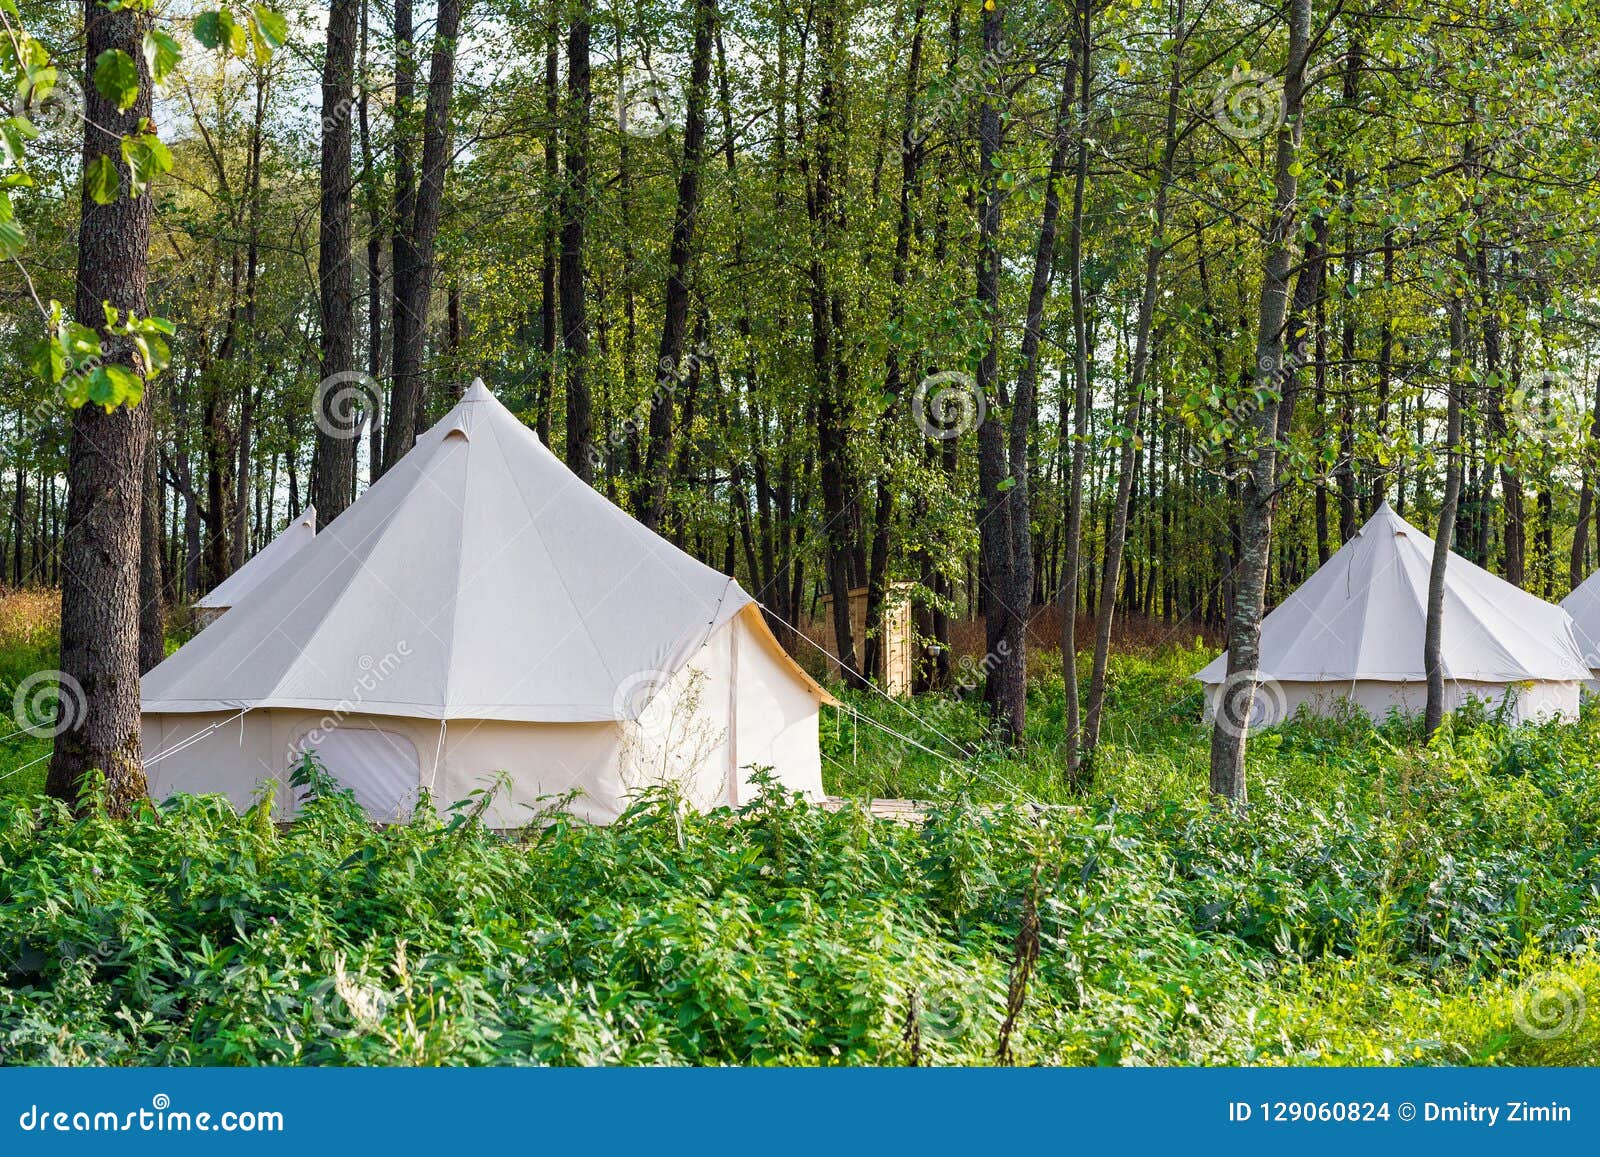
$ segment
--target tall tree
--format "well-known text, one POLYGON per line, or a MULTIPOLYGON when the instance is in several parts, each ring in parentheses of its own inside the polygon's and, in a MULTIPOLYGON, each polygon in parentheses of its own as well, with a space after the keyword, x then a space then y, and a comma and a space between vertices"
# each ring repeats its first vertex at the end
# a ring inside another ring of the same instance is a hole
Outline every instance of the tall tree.
POLYGON ((1283 83, 1281 124, 1277 125, 1273 175, 1274 196, 1264 239, 1266 245, 1256 324, 1255 398, 1259 400, 1249 422, 1251 439, 1239 488, 1239 553, 1235 563, 1234 601, 1229 615, 1227 681, 1214 724, 1211 747, 1210 791, 1241 810, 1248 799, 1244 760, 1249 721, 1253 710, 1259 671, 1259 645, 1271 552, 1272 528, 1278 493, 1279 429, 1288 427, 1279 410, 1288 401, 1284 368, 1284 342, 1292 261, 1291 252, 1301 163, 1299 157, 1308 60, 1311 44, 1311 0, 1289 0, 1287 60, 1283 83))
POLYGON ((317 391, 315 470, 312 481, 312 501, 324 525, 341 514, 352 498, 357 438, 354 372, 355 319, 351 259, 351 198, 353 185, 351 155, 351 113, 353 109, 356 42, 362 0, 331 0, 328 17, 326 53, 322 74, 322 100, 318 272, 321 372, 322 382, 317 391))
POLYGON ((843 169, 847 162, 847 136, 841 107, 844 55, 837 0, 823 0, 819 11, 816 55, 818 81, 814 136, 815 171, 807 192, 807 207, 812 229, 807 289, 811 307, 811 346, 817 398, 814 409, 824 517, 823 533, 836 653, 844 679, 852 686, 863 688, 869 681, 858 663, 850 605, 855 507, 848 450, 849 361, 840 347, 846 338, 842 297, 834 283, 840 234, 843 228, 843 169))
POLYGON ((645 470, 648 492, 641 519, 648 528, 658 530, 665 514, 669 467, 672 459, 674 398, 682 370, 690 299, 690 282, 705 146, 711 58, 716 18, 715 0, 694 0, 693 39, 682 156, 679 169, 676 204, 669 247, 663 323, 657 358, 656 388, 651 397, 645 470))
MULTIPOLYGON (((161 662, 165 655, 166 600, 163 579, 161 489, 158 470, 159 448, 153 436, 148 439, 144 459, 141 505, 139 600, 139 670, 141 675, 161 662)), ((155 402, 147 395, 142 404, 150 408, 155 402)))
POLYGON ((1119 589, 1141 423, 1162 262, 1170 242, 1165 235, 1168 204, 1175 173, 1176 154, 1180 140, 1178 114, 1184 85, 1185 11, 1183 0, 1177 0, 1170 43, 1172 52, 1165 105, 1163 142, 1160 155, 1152 214, 1152 235, 1145 249, 1142 292, 1136 321, 1134 348, 1116 488, 1105 552, 1100 595, 1096 609, 1096 637, 1082 743, 1085 759, 1091 761, 1098 743, 1105 698, 1112 627, 1119 589))
POLYGON ((594 455, 592 401, 587 375, 590 339, 586 297, 585 230, 590 207, 589 145, 592 98, 590 50, 592 0, 573 0, 567 44, 567 107, 563 125, 566 137, 565 172, 559 200, 561 224, 559 293, 566 394, 566 429, 565 458, 567 466, 585 482, 593 481, 594 455))
POLYGON ((550 0, 550 13, 545 32, 545 61, 543 87, 545 126, 542 138, 545 203, 541 221, 540 325, 541 347, 536 404, 536 430, 542 442, 549 445, 555 387, 557 352, 559 346, 557 292, 557 266, 561 235, 559 204, 560 161, 559 156, 560 106, 559 71, 560 25, 557 15, 561 0, 550 0))
POLYGON ((389 443, 398 436, 404 442, 405 435, 395 433, 401 427, 409 428, 409 424, 397 419, 398 362, 402 314, 410 310, 410 289, 401 282, 402 269, 410 270, 415 264, 410 252, 416 190, 416 133, 414 106, 417 68, 413 0, 393 0, 394 71, 393 84, 393 145, 394 182, 391 230, 391 321, 390 325, 391 373, 389 416, 384 428, 382 458, 371 467, 374 480, 402 455, 390 452, 389 443))
POLYGON ((358 122, 363 171, 362 175, 363 197, 367 212, 366 263, 367 289, 367 369, 371 394, 368 404, 369 471, 375 479, 381 468, 385 404, 386 400, 381 381, 383 366, 383 330, 382 259, 383 227, 379 176, 371 137, 370 110, 371 74, 369 64, 370 20, 370 0, 361 0, 360 19, 360 67, 361 83, 358 107, 358 122))
MULTIPOLYGON (((984 76, 977 118, 979 179, 975 298, 983 329, 975 386, 979 398, 996 398, 1002 405, 989 407, 978 427, 979 475, 978 525, 986 611, 986 661, 985 702, 1004 742, 1021 743, 1025 719, 1025 685, 1015 686, 1010 651, 1019 633, 1013 623, 1020 613, 1025 632, 1026 608, 1014 608, 1012 601, 1015 573, 1011 519, 1017 514, 1007 492, 1017 485, 1010 473, 999 371, 1000 321, 1000 242, 1001 220, 1000 156, 1003 130, 1000 102, 1003 90, 999 77, 984 76)), ((986 3, 982 20, 982 41, 985 60, 998 59, 1004 30, 1004 9, 1000 3, 986 3)))
MULTIPOLYGON (((899 150, 901 165, 893 263, 890 276, 891 298, 887 328, 891 336, 885 355, 884 392, 888 400, 884 417, 885 443, 882 464, 878 470, 866 603, 866 622, 881 623, 885 612, 891 538, 895 523, 897 487, 903 484, 892 469, 893 456, 888 441, 892 435, 906 383, 904 352, 895 337, 905 321, 906 290, 910 274, 912 234, 915 226, 914 205, 924 145, 917 135, 916 119, 924 46, 926 6, 919 0, 914 10, 905 91, 900 110, 899 150)), ((866 641, 862 668, 870 677, 881 678, 886 674, 886 643, 881 632, 870 632, 866 641)))
MULTIPOLYGON (((1431 738, 1443 721, 1446 692, 1442 654, 1445 582, 1454 536, 1462 478, 1460 449, 1462 418, 1461 393, 1466 369, 1465 360, 1466 326, 1464 288, 1456 287, 1448 306, 1450 333, 1450 355, 1448 367, 1445 454, 1445 482, 1431 560, 1426 610, 1424 645, 1424 670, 1427 677, 1427 696, 1424 722, 1426 735, 1431 738)), ((1458 261, 1464 271, 1466 265, 1465 244, 1458 242, 1458 261)))
POLYGON ((423 379, 423 360, 444 186, 450 163, 450 121, 457 47, 463 10, 463 0, 439 0, 430 62, 427 98, 423 118, 421 163, 415 194, 409 205, 409 220, 397 234, 394 257, 395 307, 393 335, 393 394, 384 449, 385 469, 391 468, 414 444, 426 416, 426 392, 423 379))
MULTIPOLYGON (((139 731, 140 538, 146 445, 151 424, 148 404, 105 407, 91 402, 73 413, 67 472, 67 511, 62 543, 62 600, 60 642, 61 695, 57 730, 46 786, 50 796, 75 803, 92 768, 104 773, 108 811, 122 815, 147 794, 139 731)), ((80 324, 100 333, 104 369, 141 376, 153 371, 127 337, 110 332, 107 309, 142 317, 147 313, 147 267, 153 198, 112 194, 107 204, 93 196, 94 183, 86 178, 81 196, 74 314, 80 324)), ((83 173, 114 173, 119 184, 132 178, 122 154, 123 136, 138 134, 151 115, 151 84, 141 45, 152 16, 136 8, 105 9, 95 0, 84 0, 85 74, 92 77, 103 54, 119 54, 138 68, 137 94, 127 105, 104 94, 96 84, 84 84, 83 173)))
POLYGON ((1077 138, 1067 256, 1071 301, 1072 349, 1071 427, 1066 396, 1059 405, 1062 442, 1071 446, 1067 485, 1064 554, 1057 598, 1061 619, 1061 650, 1066 714, 1065 769, 1068 782, 1077 783, 1081 768, 1081 712, 1077 666, 1076 617, 1078 607, 1084 483, 1091 399, 1086 303, 1083 280, 1083 242, 1085 196, 1089 165, 1088 119, 1091 111, 1093 0, 1075 0, 1074 23, 1077 88, 1077 138))

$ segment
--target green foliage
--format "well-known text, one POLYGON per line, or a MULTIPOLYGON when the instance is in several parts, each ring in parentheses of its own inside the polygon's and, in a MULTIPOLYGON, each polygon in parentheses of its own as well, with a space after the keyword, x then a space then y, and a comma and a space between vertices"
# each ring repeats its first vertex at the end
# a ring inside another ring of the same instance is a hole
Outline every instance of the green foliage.
POLYGON ((226 53, 241 59, 250 53, 258 64, 269 60, 273 51, 287 41, 288 27, 286 18, 264 5, 255 4, 246 15, 236 16, 227 8, 202 12, 194 20, 193 31, 197 40, 206 48, 226 53))
POLYGON ((101 96, 113 103, 121 112, 130 109, 138 98, 140 83, 139 69, 131 56, 119 49, 110 49, 100 54, 96 61, 93 77, 94 83, 101 96))
MULTIPOLYGON (((306 758, 292 773, 299 818, 280 829, 267 797, 240 816, 219 797, 181 797, 121 823, 14 794, 0 799, 0 1057, 17 1062, 163 1064, 364 1063, 992 1064, 1018 927, 1030 898, 1039 915, 1041 950, 1012 1047, 1022 1063, 1595 1063, 1600 1045, 1593 1015, 1550 1037, 1520 1027, 1539 992, 1600 994, 1600 959, 1588 948, 1600 929, 1600 774, 1585 757, 1600 724, 1510 730, 1489 719, 1461 720, 1426 750, 1402 722, 1374 729, 1353 719, 1296 722, 1251 746, 1256 800, 1245 823, 1217 814, 1203 801, 1203 738, 1182 680, 1197 653, 1183 648, 1114 665, 1112 743, 1089 801, 1047 787, 1038 768, 981 757, 962 779, 933 760, 897 769, 907 786, 938 798, 921 826, 875 821, 855 807, 829 813, 772 787, 741 811, 698 815, 664 793, 643 798, 612 827, 592 828, 552 808, 519 833, 493 834, 478 823, 494 785, 437 820, 428 807, 410 824, 374 830, 332 770, 306 758), (1036 783, 1038 804, 1019 803, 1014 782, 1036 783)), ((962 733, 966 704, 916 703, 948 735, 962 733)))

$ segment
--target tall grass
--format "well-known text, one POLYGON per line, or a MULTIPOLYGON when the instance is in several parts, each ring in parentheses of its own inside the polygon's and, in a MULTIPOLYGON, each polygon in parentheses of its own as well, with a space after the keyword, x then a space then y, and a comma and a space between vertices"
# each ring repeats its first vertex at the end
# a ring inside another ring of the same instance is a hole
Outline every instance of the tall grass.
POLYGON ((41 759, 50 752, 49 740, 27 726, 38 721, 17 705, 18 691, 35 673, 55 669, 59 621, 59 592, 33 589, 11 590, 0 586, 0 796, 7 794, 31 795, 43 790, 46 768, 41 759))
POLYGON ((771 790, 742 812, 699 815, 655 794, 605 829, 549 813, 510 836, 482 830, 466 806, 375 831, 332 775, 306 767, 302 816, 280 830, 264 805, 238 816, 220 797, 180 798, 121 823, 14 793, 0 802, 0 1060, 36 1063, 587 1063, 992 1064, 1005 1048, 1016 1063, 1120 1064, 1600 1063, 1600 823, 1599 714, 1573 724, 1513 729, 1485 716, 1460 716, 1428 747, 1405 721, 1303 720, 1253 738, 1250 755, 1253 808, 1243 820, 1220 815, 1205 800, 1206 736, 1188 674, 1209 655, 1198 645, 1116 658, 1106 735, 1088 795, 1069 792, 1059 772, 1060 678, 1047 668, 1034 672, 1029 749, 1019 756, 985 743, 978 704, 943 697, 900 706, 852 695, 851 707, 913 736, 936 756, 845 713, 824 725, 829 790, 931 800, 925 825, 874 822, 856 807, 835 814, 771 790))

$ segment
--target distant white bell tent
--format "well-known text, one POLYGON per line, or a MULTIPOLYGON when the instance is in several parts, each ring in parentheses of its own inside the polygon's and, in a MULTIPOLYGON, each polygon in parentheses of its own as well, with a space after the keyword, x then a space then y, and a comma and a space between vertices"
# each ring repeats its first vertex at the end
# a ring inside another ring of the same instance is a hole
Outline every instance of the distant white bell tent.
POLYGON ((1600 693, 1600 572, 1596 572, 1571 592, 1559 605, 1572 617, 1576 637, 1590 677, 1586 681, 1586 689, 1592 693, 1600 693))
POLYGON ((235 572, 207 594, 193 603, 203 623, 210 623, 228 609, 244 600, 247 596, 303 550, 316 535, 316 512, 314 507, 307 507, 305 511, 235 572))
POLYGON ((570 810, 597 823, 615 819, 642 788, 670 782, 699 807, 746 803, 753 797, 752 768, 769 767, 783 786, 820 799, 819 707, 836 701, 793 662, 772 636, 755 601, 734 582, 650 532, 573 474, 478 381, 403 459, 300 551, 290 574, 261 587, 143 678, 142 741, 153 795, 222 791, 237 805, 247 805, 263 780, 277 781, 286 804, 291 766, 311 750, 378 821, 407 817, 425 790, 439 806, 463 799, 503 771, 510 780, 485 820, 502 827, 525 823, 536 800, 576 793, 570 810))
MULTIPOLYGON (((1427 599, 1433 542, 1384 503, 1362 529, 1261 623, 1259 688, 1250 727, 1270 726, 1293 716, 1302 706, 1315 714, 1332 714, 1347 702, 1379 720, 1392 711, 1420 715, 1426 707, 1427 683, 1423 660, 1427 599)), ((1442 649, 1448 711, 1476 698, 1495 708, 1505 706, 1512 721, 1577 718, 1581 685, 1590 676, 1567 612, 1522 590, 1453 553, 1446 569, 1442 649)), ((1213 720, 1227 680, 1226 652, 1194 676, 1206 687, 1205 718, 1213 720)))

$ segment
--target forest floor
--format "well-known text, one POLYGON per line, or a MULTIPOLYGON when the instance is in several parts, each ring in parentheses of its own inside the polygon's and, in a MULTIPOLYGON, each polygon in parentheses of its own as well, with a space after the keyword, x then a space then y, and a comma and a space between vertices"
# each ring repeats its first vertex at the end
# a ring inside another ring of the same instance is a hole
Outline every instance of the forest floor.
MULTIPOLYGON (((1191 674, 1214 652, 1194 639, 1123 652, 1113 662, 1106 730, 1088 793, 1069 789, 1060 771, 1061 679, 1045 655, 1030 674, 1029 743, 1023 756, 988 744, 972 697, 927 697, 905 705, 858 694, 824 721, 825 783, 832 794, 930 800, 925 824, 873 822, 858 808, 834 812, 770 793, 731 823, 653 797, 604 830, 557 818, 508 837, 483 831, 460 808, 447 817, 374 832, 333 781, 314 775, 318 798, 282 830, 259 808, 241 817, 214 798, 187 798, 121 823, 39 807, 42 764, 0 783, 0 1063, 549 1063, 1598 1064, 1600 1053, 1600 709, 1571 725, 1510 728, 1484 715, 1457 715, 1429 746, 1406 721, 1303 720, 1251 738, 1249 814, 1223 817, 1206 803, 1208 737, 1191 674), (924 751, 863 722, 858 713, 916 738, 924 751)), ((47 600, 24 612, 0 620, 0 692, 52 662, 47 600)), ((0 777, 48 749, 38 738, 0 740, 0 777)))

